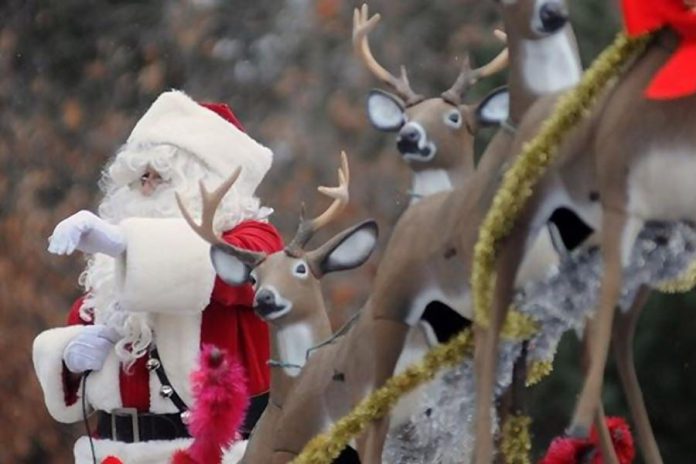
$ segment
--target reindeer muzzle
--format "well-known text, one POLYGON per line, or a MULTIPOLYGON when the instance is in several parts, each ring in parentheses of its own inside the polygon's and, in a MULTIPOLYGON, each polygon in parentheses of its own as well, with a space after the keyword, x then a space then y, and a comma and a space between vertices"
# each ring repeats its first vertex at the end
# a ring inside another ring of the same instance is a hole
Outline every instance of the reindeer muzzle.
POLYGON ((254 310, 262 319, 274 319, 286 313, 290 306, 285 301, 279 301, 274 291, 267 289, 260 289, 256 294, 254 301, 254 310))
POLYGON ((397 148, 407 161, 428 161, 433 158, 436 150, 434 144, 429 141, 424 129, 420 125, 412 123, 406 123, 399 132, 397 139, 397 148))
POLYGON ((541 23, 545 33, 553 33, 565 26, 569 18, 569 13, 565 5, 559 2, 552 1, 547 3, 542 6, 539 12, 541 23))

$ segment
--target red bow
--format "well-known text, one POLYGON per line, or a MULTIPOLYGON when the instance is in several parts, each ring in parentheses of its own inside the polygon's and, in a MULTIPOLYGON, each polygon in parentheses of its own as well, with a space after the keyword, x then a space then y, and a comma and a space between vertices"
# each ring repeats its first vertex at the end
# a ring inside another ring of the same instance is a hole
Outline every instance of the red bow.
POLYGON ((666 26, 671 27, 681 39, 681 44, 670 59, 657 74, 650 84, 646 91, 646 97, 653 99, 670 99, 683 97, 696 92, 696 12, 693 6, 687 6, 688 0, 622 0, 623 12, 628 35, 633 37, 654 31, 666 26))
MULTIPOLYGON (((585 439, 557 437, 553 440, 546 454, 538 464, 578 464, 582 463, 601 464, 605 462, 600 451, 599 437, 594 425, 590 437, 585 439)), ((608 417, 606 421, 616 455, 620 464, 630 464, 634 461, 635 453, 633 438, 629 427, 625 420, 619 417, 608 417)))

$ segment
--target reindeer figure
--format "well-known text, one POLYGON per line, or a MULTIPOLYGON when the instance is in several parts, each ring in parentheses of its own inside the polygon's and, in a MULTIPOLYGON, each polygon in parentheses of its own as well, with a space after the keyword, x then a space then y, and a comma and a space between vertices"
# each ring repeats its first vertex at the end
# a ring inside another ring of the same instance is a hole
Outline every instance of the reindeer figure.
MULTIPOLYGON (((478 378, 479 405, 489 404, 499 330, 512 294, 512 277, 530 238, 547 219, 550 211, 561 206, 574 208, 600 235, 604 271, 597 312, 590 324, 591 343, 590 368, 569 429, 571 435, 581 436, 587 433, 594 414, 599 410, 604 368, 611 335, 614 313, 621 291, 622 271, 638 234, 647 221, 693 221, 696 216, 688 195, 694 188, 689 176, 695 161, 689 149, 696 141, 692 127, 696 119, 695 96, 669 100, 646 99, 643 92, 654 74, 668 59, 679 43, 673 31, 665 30, 650 44, 645 52, 627 67, 611 90, 607 91, 593 109, 590 115, 568 134, 560 147, 556 160, 536 187, 534 193, 500 250, 497 263, 497 276, 490 325, 480 357, 481 374, 478 378)), ((658 463, 662 461, 649 424, 628 349, 643 296, 639 296, 631 314, 621 318, 618 330, 623 336, 617 353, 624 357, 619 362, 632 413, 636 421, 642 450, 647 463, 658 463)), ((555 100, 541 101, 531 109, 520 128, 517 149, 535 133, 541 121, 552 111, 555 100)), ((489 419, 481 406, 477 412, 477 464, 490 463, 491 439, 485 425, 489 419)))
POLYGON ((239 171, 211 194, 201 188, 204 205, 201 226, 197 225, 185 208, 181 205, 183 215, 195 231, 211 245, 211 258, 218 276, 229 285, 239 285, 252 281, 256 291, 254 306, 256 313, 269 324, 271 345, 271 382, 268 405, 258 422, 251 436, 242 461, 248 463, 269 463, 272 459, 274 429, 284 405, 303 366, 313 350, 331 337, 331 330, 320 286, 321 277, 329 273, 358 267, 368 259, 376 244, 378 227, 374 221, 365 221, 336 235, 314 250, 307 250, 306 246, 316 232, 334 220, 347 206, 349 199, 349 170, 346 154, 341 154, 341 167, 338 172, 339 184, 336 188, 318 187, 319 191, 334 200, 325 212, 311 220, 301 219, 296 235, 284 250, 269 255, 243 250, 228 244, 215 235, 212 228, 214 214, 218 204, 238 176, 239 171))
POLYGON ((515 128, 530 105, 539 97, 572 87, 580 80, 581 66, 574 35, 569 23, 566 3, 561 0, 514 0, 502 2, 502 10, 507 34, 496 31, 497 37, 508 42, 509 51, 505 50, 485 66, 472 71, 466 59, 455 85, 437 98, 427 98, 412 91, 404 66, 398 79, 378 63, 371 53, 367 37, 380 20, 379 13, 368 19, 367 4, 354 12, 353 41, 356 55, 379 80, 394 90, 395 94, 373 89, 368 96, 367 112, 372 125, 379 130, 397 133, 397 148, 414 173, 411 190, 414 202, 426 195, 459 187, 472 173, 474 168, 473 137, 481 126, 502 124, 504 129, 495 137, 505 139, 491 144, 482 160, 483 166, 499 163, 502 156, 495 153, 507 152, 515 128), (499 71, 509 63, 508 89, 498 89, 487 96, 478 106, 462 105, 461 99, 469 88, 479 80, 499 71))
POLYGON ((474 137, 481 126, 501 123, 506 118, 506 94, 498 91, 488 97, 481 106, 464 104, 462 100, 470 88, 482 78, 495 74, 505 68, 508 58, 506 49, 485 66, 472 70, 467 58, 453 86, 438 97, 427 98, 411 90, 405 67, 401 67, 401 76, 397 78, 378 63, 370 50, 368 36, 378 23, 381 15, 377 14, 368 19, 368 7, 365 3, 361 9, 355 9, 353 23, 353 44, 356 55, 370 72, 386 85, 392 88, 395 94, 373 89, 368 95, 367 104, 368 118, 376 129, 387 132, 397 132, 397 148, 413 172, 411 192, 413 201, 438 192, 451 190, 464 182, 474 172, 474 156, 473 143, 474 137), (477 117, 477 112, 485 113, 485 118, 477 117))

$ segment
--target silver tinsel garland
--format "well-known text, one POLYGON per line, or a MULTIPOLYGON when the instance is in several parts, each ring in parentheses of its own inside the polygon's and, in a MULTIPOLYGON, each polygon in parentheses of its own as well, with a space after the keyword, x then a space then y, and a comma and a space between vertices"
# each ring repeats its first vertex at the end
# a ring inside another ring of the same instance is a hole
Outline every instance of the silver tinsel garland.
MULTIPOLYGON (((527 284, 515 297, 515 305, 519 311, 529 315, 540 324, 541 330, 531 341, 529 347, 529 360, 549 361, 553 359, 558 344, 563 334, 569 330, 574 330, 580 334, 584 327, 586 318, 591 316, 598 303, 602 274, 602 258, 600 248, 588 247, 576 250, 565 257, 547 280, 527 284)), ((632 249, 628 266, 623 269, 622 292, 619 306, 623 312, 630 308, 640 287, 644 285, 653 286, 679 277, 696 258, 696 229, 692 224, 684 222, 648 222, 638 236, 632 249)))
MULTIPOLYGON (((443 464, 467 462, 473 449, 473 435, 472 431, 475 403, 473 361, 467 361, 435 378, 421 396, 422 408, 405 423, 393 428, 388 434, 383 454, 384 463, 422 463, 443 464)), ((516 293, 514 304, 519 311, 529 315, 540 324, 541 330, 530 342, 528 348, 528 361, 552 361, 562 335, 570 329, 582 333, 586 318, 591 316, 598 301, 602 272, 602 257, 598 247, 585 247, 568 254, 544 281, 529 283, 516 293)), ((679 277, 696 258, 696 227, 686 222, 649 222, 641 231, 632 250, 629 265, 624 271, 620 307, 625 311, 630 307, 641 285, 655 285, 679 277)), ((513 365, 521 350, 521 343, 503 342, 500 350, 496 386, 496 396, 500 395, 511 383, 513 365)))

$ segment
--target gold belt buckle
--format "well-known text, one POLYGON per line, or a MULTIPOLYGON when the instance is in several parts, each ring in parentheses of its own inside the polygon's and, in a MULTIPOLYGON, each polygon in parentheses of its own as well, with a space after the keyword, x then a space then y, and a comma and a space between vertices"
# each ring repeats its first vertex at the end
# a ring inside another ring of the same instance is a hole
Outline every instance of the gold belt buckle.
POLYGON ((116 428, 116 416, 122 417, 126 417, 130 416, 132 421, 133 443, 139 442, 140 440, 138 417, 138 410, 135 408, 128 407, 130 408, 114 408, 111 412, 111 426, 112 438, 117 441, 119 441, 116 428))

